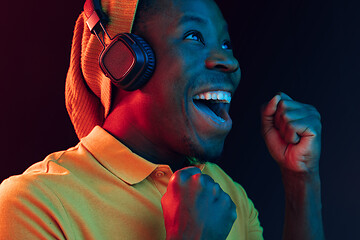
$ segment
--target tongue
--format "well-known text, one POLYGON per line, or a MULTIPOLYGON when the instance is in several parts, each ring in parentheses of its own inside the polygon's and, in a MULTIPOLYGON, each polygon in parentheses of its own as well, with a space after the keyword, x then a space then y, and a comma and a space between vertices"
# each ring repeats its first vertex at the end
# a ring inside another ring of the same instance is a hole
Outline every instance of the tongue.
POLYGON ((224 116, 223 113, 224 107, 225 109, 224 103, 217 103, 215 104, 209 104, 207 105, 210 109, 211 110, 219 117, 222 117, 220 118, 224 119, 223 116, 224 116))
POLYGON ((220 114, 222 108, 220 107, 221 103, 213 104, 206 104, 202 102, 198 101, 194 101, 195 105, 203 112, 208 115, 212 118, 216 120, 221 122, 225 122, 225 120, 217 114, 220 114))

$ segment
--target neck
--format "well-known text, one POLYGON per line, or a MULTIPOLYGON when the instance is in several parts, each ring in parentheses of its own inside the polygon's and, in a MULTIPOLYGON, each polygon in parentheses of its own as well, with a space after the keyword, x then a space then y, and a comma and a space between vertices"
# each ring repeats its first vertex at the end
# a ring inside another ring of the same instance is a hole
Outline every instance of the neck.
POLYGON ((163 144, 154 142, 153 140, 146 137, 133 123, 132 119, 127 119, 129 110, 124 110, 122 114, 114 109, 109 115, 106 119, 102 127, 109 133, 122 143, 132 151, 143 158, 155 164, 160 164, 169 165, 173 172, 174 172, 189 165, 189 161, 186 156, 181 155, 177 153, 167 150, 163 144), (121 115, 121 119, 117 117, 121 115))

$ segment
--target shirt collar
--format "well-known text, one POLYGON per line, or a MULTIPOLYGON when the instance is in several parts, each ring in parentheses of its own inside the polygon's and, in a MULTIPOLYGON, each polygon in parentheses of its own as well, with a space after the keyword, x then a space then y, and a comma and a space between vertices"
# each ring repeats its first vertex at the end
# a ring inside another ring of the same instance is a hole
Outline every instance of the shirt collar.
MULTIPOLYGON (((165 167, 169 169, 172 175, 172 171, 168 165, 163 165, 155 164, 141 157, 133 152, 109 133, 99 126, 96 126, 87 136, 81 139, 81 144, 92 154, 95 159, 116 176, 128 184, 133 185, 142 181, 150 175, 153 171, 159 167, 165 167)), ((202 172, 207 164, 196 165, 202 172)))
POLYGON ((131 185, 135 184, 140 182, 150 175, 159 165, 151 163, 138 155, 134 153, 114 137, 99 126, 96 126, 90 133, 89 135, 81 139, 81 143, 94 157, 98 161, 107 169, 115 175, 127 183, 131 185))

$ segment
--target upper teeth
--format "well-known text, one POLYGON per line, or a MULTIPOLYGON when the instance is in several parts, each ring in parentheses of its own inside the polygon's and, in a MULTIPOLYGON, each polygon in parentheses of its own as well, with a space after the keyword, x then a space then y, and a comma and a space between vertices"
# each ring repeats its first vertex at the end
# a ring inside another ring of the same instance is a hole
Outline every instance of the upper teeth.
POLYGON ((208 91, 210 92, 206 92, 195 95, 193 98, 197 100, 210 100, 221 101, 226 103, 230 103, 231 99, 231 93, 224 91, 208 91))

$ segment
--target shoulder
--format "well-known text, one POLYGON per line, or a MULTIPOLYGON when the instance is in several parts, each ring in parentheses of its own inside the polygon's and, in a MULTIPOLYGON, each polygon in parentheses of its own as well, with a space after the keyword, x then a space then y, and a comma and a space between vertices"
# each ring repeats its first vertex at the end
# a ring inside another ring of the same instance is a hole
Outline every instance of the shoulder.
POLYGON ((37 174, 24 174, 10 177, 2 182, 0 186, 0 212, 2 213, 5 211, 12 211, 9 209, 18 208, 23 208, 22 206, 29 204, 33 204, 36 202, 46 202, 50 198, 52 198, 52 202, 56 202, 57 199, 53 196, 51 189, 46 186, 37 176, 37 174))
POLYGON ((64 156, 76 150, 76 147, 69 149, 65 151, 61 151, 53 153, 49 155, 42 161, 33 164, 21 174, 19 175, 12 176, 4 180, 0 185, 0 202, 2 207, 4 202, 13 202, 20 201, 20 199, 25 198, 31 199, 31 198, 36 196, 37 200, 52 195, 51 193, 53 192, 51 188, 47 186, 59 176, 64 176, 69 175, 70 171, 68 167, 64 166, 64 156))
POLYGON ((18 206, 27 202, 32 202, 36 199, 40 201, 46 198, 50 198, 53 194, 51 189, 47 186, 46 182, 50 180, 52 175, 65 174, 68 172, 65 168, 55 162, 62 156, 65 151, 50 154, 42 161, 36 163, 32 165, 23 173, 19 175, 12 176, 4 180, 0 185, 0 202, 1 210, 4 210, 5 206, 18 206))
POLYGON ((0 239, 11 239, 7 236, 15 237, 17 239, 25 239, 35 237, 35 233, 38 226, 48 226, 54 236, 61 236, 61 231, 56 227, 60 222, 67 221, 65 212, 60 201, 50 188, 48 187, 34 175, 28 174, 21 174, 23 175, 13 176, 3 181, 0 187, 0 239))
POLYGON ((16 239, 35 239, 40 233, 46 240, 52 236, 58 236, 58 239, 62 239, 64 229, 71 229, 66 211, 63 206, 62 199, 59 189, 62 185, 70 186, 74 178, 70 176, 71 172, 64 162, 64 156, 74 151, 74 147, 68 150, 54 153, 47 156, 44 160, 34 164, 27 169, 23 174, 12 176, 4 180, 0 185, 0 239, 8 239, 7 236, 16 236, 16 239), (37 231, 41 228, 41 233, 37 231))
POLYGON ((3 188, 6 186, 19 185, 23 186, 28 184, 33 185, 39 184, 41 182, 44 184, 62 176, 62 181, 63 181, 75 174, 76 175, 78 170, 80 170, 79 166, 86 168, 87 163, 89 158, 91 158, 91 154, 79 143, 79 144, 66 150, 55 152, 50 154, 43 160, 33 164, 25 170, 22 174, 18 175, 12 176, 2 182, 0 186, 3 188))

